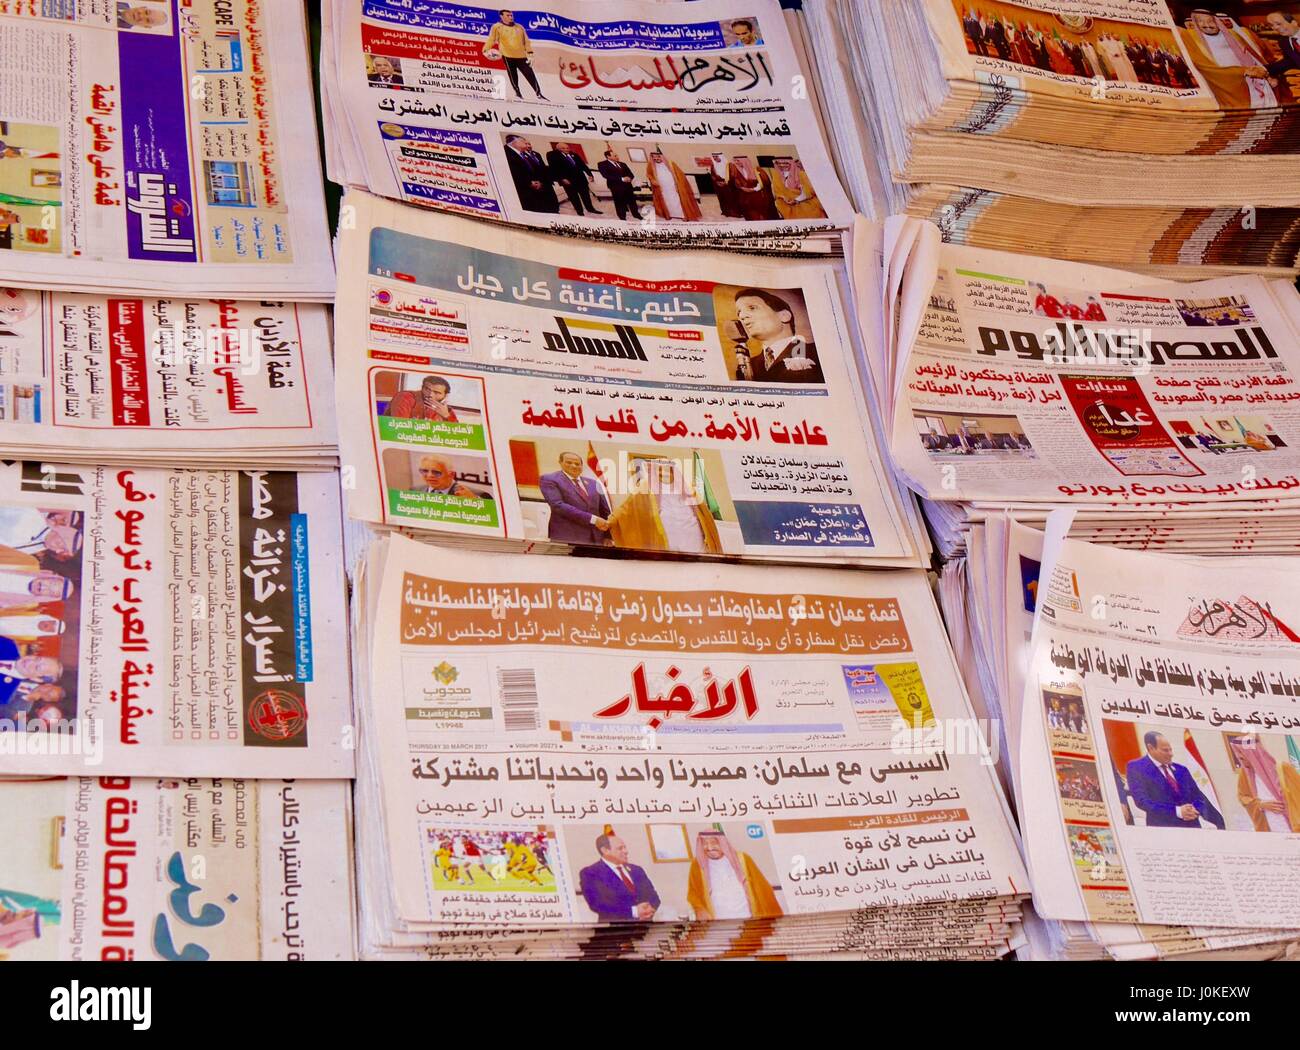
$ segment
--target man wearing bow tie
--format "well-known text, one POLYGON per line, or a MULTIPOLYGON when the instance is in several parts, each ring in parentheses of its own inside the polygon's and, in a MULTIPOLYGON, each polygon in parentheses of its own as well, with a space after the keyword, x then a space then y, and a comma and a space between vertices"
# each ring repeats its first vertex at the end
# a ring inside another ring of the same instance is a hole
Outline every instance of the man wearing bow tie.
POLYGON ((738 361, 737 378, 770 383, 823 383, 824 379, 814 344, 796 333, 794 323, 794 313, 787 302, 773 293, 762 289, 746 288, 735 295, 736 316, 748 338, 760 342, 762 349, 760 354, 738 361))

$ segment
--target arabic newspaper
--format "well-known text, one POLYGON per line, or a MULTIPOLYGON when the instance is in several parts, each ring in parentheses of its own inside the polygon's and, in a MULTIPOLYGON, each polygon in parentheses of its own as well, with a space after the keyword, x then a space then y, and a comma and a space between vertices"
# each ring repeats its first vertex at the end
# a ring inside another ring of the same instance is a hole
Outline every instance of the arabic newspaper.
POLYGON ((990 755, 966 701, 924 574, 663 563, 651 589, 637 566, 440 550, 395 534, 372 554, 365 585, 372 608, 365 731, 369 769, 378 780, 395 912, 403 922, 548 927, 581 924, 804 916, 888 906, 987 900, 1020 894, 1026 886, 990 755), (750 894, 723 901, 703 871, 719 850, 745 868, 750 894), (609 884, 605 854, 625 848, 634 901, 609 884))
POLYGON ((193 779, 155 780, 106 776, 0 782, 0 823, 6 847, 0 858, 0 959, 97 961, 334 960, 353 958, 352 888, 348 869, 336 860, 350 845, 349 785, 344 781, 208 780, 193 779))
MULTIPOLYGON (((1115 133, 1102 148, 1145 151, 1139 142, 1123 143, 1125 118, 1150 119, 1150 114, 1219 116, 1215 111, 1253 110, 1259 118, 1250 132, 1258 151, 1286 150, 1283 130, 1282 110, 1297 104, 1296 77, 1278 42, 1284 40, 1270 14, 1286 15, 1293 4, 1258 5, 1232 0, 1209 11, 1196 0, 1049 0, 1025 3, 996 0, 924 0, 925 17, 941 51, 944 77, 982 85, 983 99, 970 107, 965 130, 979 130, 1050 142, 1072 135, 1068 127, 1043 134, 1046 112, 1072 103, 1101 111, 1092 119, 1115 133)), ((1205 124, 1182 126, 1172 120, 1163 138, 1184 141, 1183 151, 1210 152, 1214 147, 1193 137, 1205 124)))
POLYGON ((334 466, 338 457, 333 415, 329 320, 324 307, 286 303, 186 298, 153 299, 5 289, 0 298, 0 450, 18 456, 55 454, 63 460, 126 461, 139 465, 152 459, 179 466, 222 458, 230 465, 334 466))
POLYGON ((346 122, 329 122, 332 177, 386 196, 465 214, 585 236, 676 244, 698 238, 768 238, 769 248, 827 250, 801 240, 846 227, 853 213, 828 158, 805 77, 777 0, 742 3, 551 2, 535 10, 505 11, 456 3, 369 0, 330 5, 334 62, 324 64, 331 104, 346 122))
POLYGON ((0 129, 0 282, 31 287, 167 291, 330 299, 334 285, 311 109, 300 102, 311 95, 302 5, 254 0, 148 0, 142 3, 0 4, 0 129))
POLYGON ((336 307, 342 457, 356 474, 347 509, 358 519, 447 535, 559 545, 732 556, 919 564, 924 543, 881 461, 852 358, 839 270, 813 261, 770 263, 708 251, 673 257, 599 245, 585 250, 577 267, 566 244, 538 235, 507 232, 352 192, 344 201, 357 220, 339 236, 339 264, 345 290, 336 307))
MULTIPOLYGON (((1036 500, 1132 503, 1261 500, 1283 496, 1300 486, 1300 372, 1297 291, 1286 282, 1246 276, 1182 284, 1159 282, 1119 271, 939 243, 935 226, 917 223, 895 304, 898 329, 890 446, 907 484, 931 500, 1036 500)), ((887 373, 891 365, 877 361, 872 366, 887 373)))
POLYGON ((337 480, 332 474, 85 468, 24 462, 0 469, 0 773, 36 774, 207 775, 340 777, 352 775, 346 654, 325 641, 336 636, 345 622, 337 480))
POLYGON ((1038 912, 1055 919, 1245 927, 1300 926, 1300 904, 1294 890, 1300 862, 1300 718, 1295 707, 1300 688, 1294 558, 1199 558, 1125 551, 1066 538, 1070 514, 1057 511, 1048 521, 1022 714, 1021 749, 1022 823, 1038 912))

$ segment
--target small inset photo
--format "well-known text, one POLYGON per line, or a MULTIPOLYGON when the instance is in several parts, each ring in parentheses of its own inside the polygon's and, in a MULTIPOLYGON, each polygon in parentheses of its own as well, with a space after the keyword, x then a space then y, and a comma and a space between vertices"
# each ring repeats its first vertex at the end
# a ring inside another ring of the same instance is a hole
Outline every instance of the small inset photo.
POLYGON ((1015 457, 1034 458, 1034 450, 1017 417, 1008 415, 937 413, 930 411, 916 411, 914 417, 919 437, 924 449, 935 459, 969 456, 983 456, 992 458, 1015 457))

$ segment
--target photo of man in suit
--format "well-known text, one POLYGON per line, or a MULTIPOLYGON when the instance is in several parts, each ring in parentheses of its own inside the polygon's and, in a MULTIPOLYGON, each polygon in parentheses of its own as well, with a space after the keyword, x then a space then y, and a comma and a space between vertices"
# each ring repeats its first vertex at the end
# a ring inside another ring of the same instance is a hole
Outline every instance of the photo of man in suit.
POLYGON ((609 533, 611 506, 603 487, 594 477, 583 477, 583 462, 578 453, 567 451, 559 456, 560 470, 540 476, 539 487, 551 511, 548 527, 548 539, 561 543, 595 545, 609 545, 612 541, 609 533))
POLYGON ((594 174, 584 158, 575 151, 571 143, 561 142, 547 154, 547 162, 553 181, 563 188, 577 215, 582 216, 586 212, 601 214, 601 210, 595 207, 591 197, 589 183, 594 174))
POLYGON ((603 160, 599 162, 597 170, 605 180, 613 199, 616 212, 619 219, 627 219, 631 213, 638 221, 643 218, 635 196, 635 176, 631 168, 624 162, 619 159, 613 149, 605 151, 603 160))
POLYGON ((814 344, 795 332, 795 314, 788 302, 770 291, 748 287, 737 292, 734 299, 736 316, 747 338, 759 341, 762 349, 760 354, 744 359, 744 355, 738 353, 737 378, 770 383, 823 383, 824 379, 814 344))
POLYGON ((439 494, 463 498, 486 498, 462 483, 457 479, 452 465, 443 456, 425 455, 419 461, 418 471, 424 484, 410 490, 419 493, 439 494))
POLYGON ((153 28, 165 25, 168 18, 166 11, 160 8, 125 2, 117 2, 117 26, 122 29, 143 28, 153 28))
POLYGON ((559 203, 555 193, 553 176, 545 161, 533 148, 531 141, 522 135, 512 134, 506 137, 506 153, 510 170, 522 207, 530 212, 558 213, 559 203))
POLYGON ((629 862, 627 843, 616 835, 606 833, 597 837, 595 844, 600 859, 579 872, 580 892, 588 907, 596 914, 599 921, 614 923, 651 920, 662 902, 644 868, 629 862))
POLYGON ((1275 11, 1268 14, 1267 23, 1275 35, 1273 42, 1282 54, 1279 60, 1269 63, 1267 69, 1278 81, 1285 94, 1284 103, 1295 104, 1300 101, 1300 17, 1292 13, 1275 11))
POLYGON ((386 86, 404 86, 404 81, 398 61, 381 55, 371 57, 371 72, 367 75, 368 82, 373 85, 386 86))
POLYGON ((1173 762, 1173 748, 1167 737, 1152 729, 1144 734, 1145 756, 1129 762, 1126 770, 1127 788, 1132 800, 1146 815, 1146 825, 1150 827, 1200 828, 1202 820, 1220 830, 1225 828, 1224 818, 1196 783, 1186 766, 1173 762))

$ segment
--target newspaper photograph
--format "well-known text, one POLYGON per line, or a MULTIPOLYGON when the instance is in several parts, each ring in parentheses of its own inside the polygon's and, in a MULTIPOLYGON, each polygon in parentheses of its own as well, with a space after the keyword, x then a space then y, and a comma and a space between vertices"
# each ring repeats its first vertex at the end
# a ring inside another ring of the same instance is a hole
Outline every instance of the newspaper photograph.
POLYGON ((337 484, 334 475, 59 466, 31 461, 0 466, 0 774, 203 775, 347 777, 353 772, 347 656, 333 641, 346 623, 337 484))
POLYGON ((7 846, 0 858, 0 961, 159 961, 346 960, 354 957, 351 873, 336 860, 350 845, 350 794, 345 781, 209 780, 89 777, 0 781, 0 834, 7 846))
POLYGON ((336 435, 333 416, 329 318, 324 307, 280 302, 181 298, 116 297, 0 288, 0 451, 16 456, 56 455, 64 461, 123 461, 139 464, 153 458, 171 465, 199 465, 216 457, 235 462, 318 468, 337 465, 336 435))
POLYGON ((541 236, 504 231, 352 192, 343 203, 356 222, 339 235, 339 264, 345 290, 335 310, 341 450, 350 515, 363 520, 457 537, 593 548, 791 560, 814 559, 917 565, 924 548, 876 448, 871 419, 852 359, 851 332, 836 268, 813 261, 769 263, 706 251, 675 258, 618 247, 592 246, 573 262, 571 246, 541 236))
POLYGON ((1197 558, 1127 551, 1066 538, 1070 512, 1056 512, 1048 521, 1023 709, 1021 743, 1022 823, 1039 914, 1060 919, 1231 927, 1296 927, 1300 922, 1295 883, 1300 870, 1300 659, 1294 558, 1197 558))
POLYGON ((1246 275, 1192 283, 1155 283, 1136 274, 937 243, 937 231, 926 223, 907 262, 898 298, 899 340, 891 438, 893 457, 909 485, 931 500, 1034 500, 1131 503, 1260 500, 1287 496, 1300 486, 1300 367, 1295 288, 1286 282, 1246 275))
POLYGON ((926 14, 944 49, 947 76, 1030 93, 1175 110, 1276 110, 1300 103, 1300 64, 1296 64, 1296 19, 1300 6, 1292 0, 1260 4, 1251 0, 1226 0, 1209 9, 1196 0, 1044 0, 1030 4, 991 0, 926 0, 926 14))
POLYGON ((923 574, 663 563, 651 589, 635 566, 451 551, 393 535, 375 569, 366 732, 380 786, 397 910, 406 922, 539 926, 775 917, 1017 895, 1027 886, 982 728, 974 721, 923 574))
POLYGON ((805 238, 846 227, 853 213, 827 155, 806 78, 777 0, 702 0, 696 3, 550 1, 542 9, 502 10, 460 4, 367 0, 331 3, 337 105, 347 122, 333 148, 340 179, 384 196, 464 214, 596 238, 678 243, 703 238, 781 238, 780 246, 797 251, 805 238))
POLYGON ((332 295, 333 279, 311 108, 293 104, 311 89, 302 6, 258 0, 160 0, 110 3, 70 2, 0 4, 0 51, 5 56, 0 81, 0 282, 27 286, 182 291, 327 300, 332 295))

